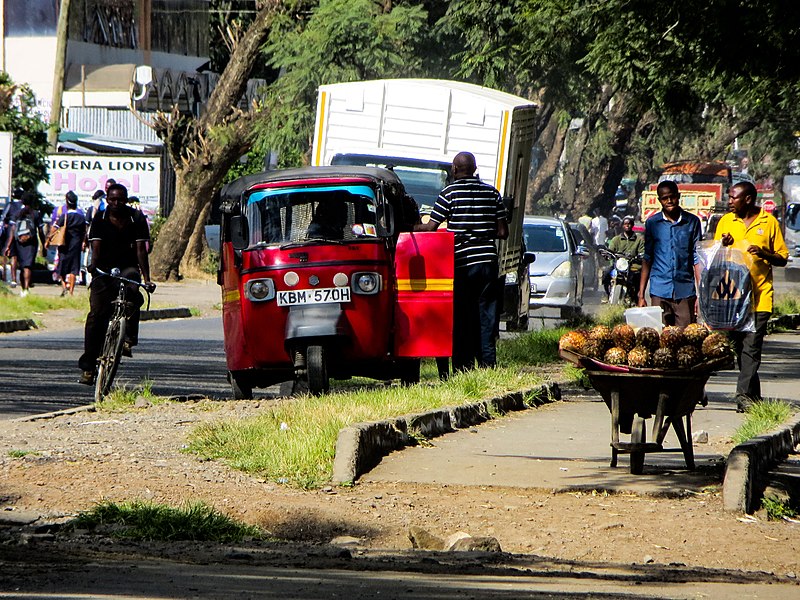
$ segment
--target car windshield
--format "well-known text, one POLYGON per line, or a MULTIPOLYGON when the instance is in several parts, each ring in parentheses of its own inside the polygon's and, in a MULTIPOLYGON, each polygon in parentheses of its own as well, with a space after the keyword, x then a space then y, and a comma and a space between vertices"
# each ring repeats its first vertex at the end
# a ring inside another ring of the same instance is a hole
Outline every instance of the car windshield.
POLYGON ((526 224, 524 227, 524 236, 527 251, 534 252, 563 252, 567 250, 567 243, 563 227, 559 225, 541 224, 526 224))
POLYGON ((789 229, 796 231, 800 231, 800 204, 794 203, 790 203, 787 208, 785 226, 789 229))
POLYGON ((253 190, 246 199, 246 214, 250 231, 250 246, 293 243, 302 243, 314 240, 331 241, 346 241, 368 238, 376 238, 376 193, 370 186, 362 184, 344 184, 339 185, 281 187, 253 190))
POLYGON ((417 160, 391 157, 383 157, 361 154, 343 154, 334 156, 332 164, 353 165, 386 168, 392 169, 401 180, 407 192, 417 203, 422 213, 430 212, 441 190, 448 184, 449 174, 449 165, 432 161, 417 160))

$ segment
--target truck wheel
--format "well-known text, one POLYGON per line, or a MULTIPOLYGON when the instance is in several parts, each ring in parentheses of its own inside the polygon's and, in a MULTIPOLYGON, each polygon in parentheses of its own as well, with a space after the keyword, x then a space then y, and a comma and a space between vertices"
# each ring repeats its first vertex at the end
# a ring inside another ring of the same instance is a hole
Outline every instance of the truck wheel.
MULTIPOLYGON (((644 444, 646 441, 646 431, 645 433, 646 420, 636 415, 633 421, 631 436, 631 442, 635 444, 644 444)), ((642 474, 645 456, 645 452, 643 451, 632 451, 630 455, 630 474, 642 474)))
POLYGON ((327 369, 325 352, 323 346, 309 346, 307 350, 306 357, 307 378, 309 391, 311 394, 318 395, 328 392, 329 388, 329 381, 327 373, 327 369))
POLYGON ((231 386, 234 400, 248 400, 253 398, 253 390, 252 386, 245 376, 234 372, 229 372, 229 379, 231 386))

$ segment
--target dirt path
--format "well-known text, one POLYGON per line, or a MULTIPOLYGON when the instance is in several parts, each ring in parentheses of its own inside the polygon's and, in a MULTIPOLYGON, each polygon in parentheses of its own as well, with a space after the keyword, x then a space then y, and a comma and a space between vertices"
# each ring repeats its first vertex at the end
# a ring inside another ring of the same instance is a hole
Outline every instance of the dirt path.
POLYGON ((670 499, 593 493, 553 494, 546 490, 385 483, 307 491, 288 488, 182 452, 188 431, 203 421, 250 415, 266 408, 267 402, 198 402, 161 405, 124 413, 82 413, 29 422, 0 421, 0 508, 7 515, 35 514, 55 520, 89 508, 97 501, 146 499, 176 505, 188 500, 203 500, 235 517, 264 528, 280 539, 305 542, 327 542, 339 535, 358 537, 365 548, 409 550, 408 528, 415 524, 443 537, 462 530, 476 536, 495 536, 504 551, 581 563, 654 564, 764 571, 791 582, 795 580, 800 552, 800 524, 745 519, 723 512, 719 489, 670 499))

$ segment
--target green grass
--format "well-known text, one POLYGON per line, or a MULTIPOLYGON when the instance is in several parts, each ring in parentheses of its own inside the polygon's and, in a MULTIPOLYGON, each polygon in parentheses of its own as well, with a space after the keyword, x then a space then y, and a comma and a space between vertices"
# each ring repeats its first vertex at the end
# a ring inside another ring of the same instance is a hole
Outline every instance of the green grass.
POLYGON ((259 538, 264 536, 261 530, 256 527, 244 524, 233 519, 202 502, 189 503, 177 508, 165 505, 143 501, 117 503, 105 501, 99 504, 91 510, 80 514, 69 524, 71 529, 86 529, 93 530, 116 537, 140 540, 152 540, 170 541, 189 540, 194 541, 237 542, 247 538, 259 538))
POLYGON ((86 297, 54 297, 37 295, 35 286, 29 295, 23 298, 16 294, 11 292, 5 284, 0 284, 0 320, 9 320, 33 318, 44 312, 60 309, 76 309, 88 313, 88 301, 86 297))
POLYGON ((12 449, 7 452, 8 456, 12 458, 22 458, 29 455, 37 455, 38 451, 14 449, 12 449))
POLYGON ((531 389, 541 383, 535 374, 512 367, 494 369, 481 369, 459 374, 442 383, 424 383, 407 387, 395 386, 336 392, 322 396, 302 396, 266 410, 259 416, 241 420, 225 420, 199 426, 190 434, 187 450, 209 459, 221 459, 234 468, 278 482, 309 489, 330 481, 337 436, 341 429, 355 423, 383 420, 442 407, 460 405, 514 391, 531 389))
POLYGON ((739 428, 733 433, 733 440, 737 445, 757 436, 770 431, 782 424, 796 411, 792 405, 783 401, 767 399, 752 405, 746 412, 745 420, 739 428))
POLYGON ((119 386, 114 386, 110 393, 99 403, 95 403, 95 409, 99 411, 114 412, 125 411, 134 409, 136 400, 141 396, 151 405, 169 402, 166 398, 153 394, 152 389, 153 382, 149 380, 144 379, 139 386, 129 387, 125 385, 119 386))
POLYGON ((773 306, 773 316, 800 314, 800 298, 793 295, 775 293, 775 296, 773 306))
POLYGON ((762 500, 762 507, 766 511, 768 520, 775 521, 783 520, 784 517, 791 518, 795 517, 797 514, 795 510, 785 501, 770 497, 764 497, 762 500))

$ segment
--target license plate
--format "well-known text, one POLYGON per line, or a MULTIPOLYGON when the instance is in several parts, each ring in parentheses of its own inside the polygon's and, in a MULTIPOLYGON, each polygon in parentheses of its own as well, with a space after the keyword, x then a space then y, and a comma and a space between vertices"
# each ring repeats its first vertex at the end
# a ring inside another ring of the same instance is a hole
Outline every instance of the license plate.
POLYGON ((327 288, 309 289, 277 291, 277 302, 278 306, 291 306, 315 304, 336 303, 350 302, 351 298, 351 291, 349 287, 337 287, 333 288, 327 288))

